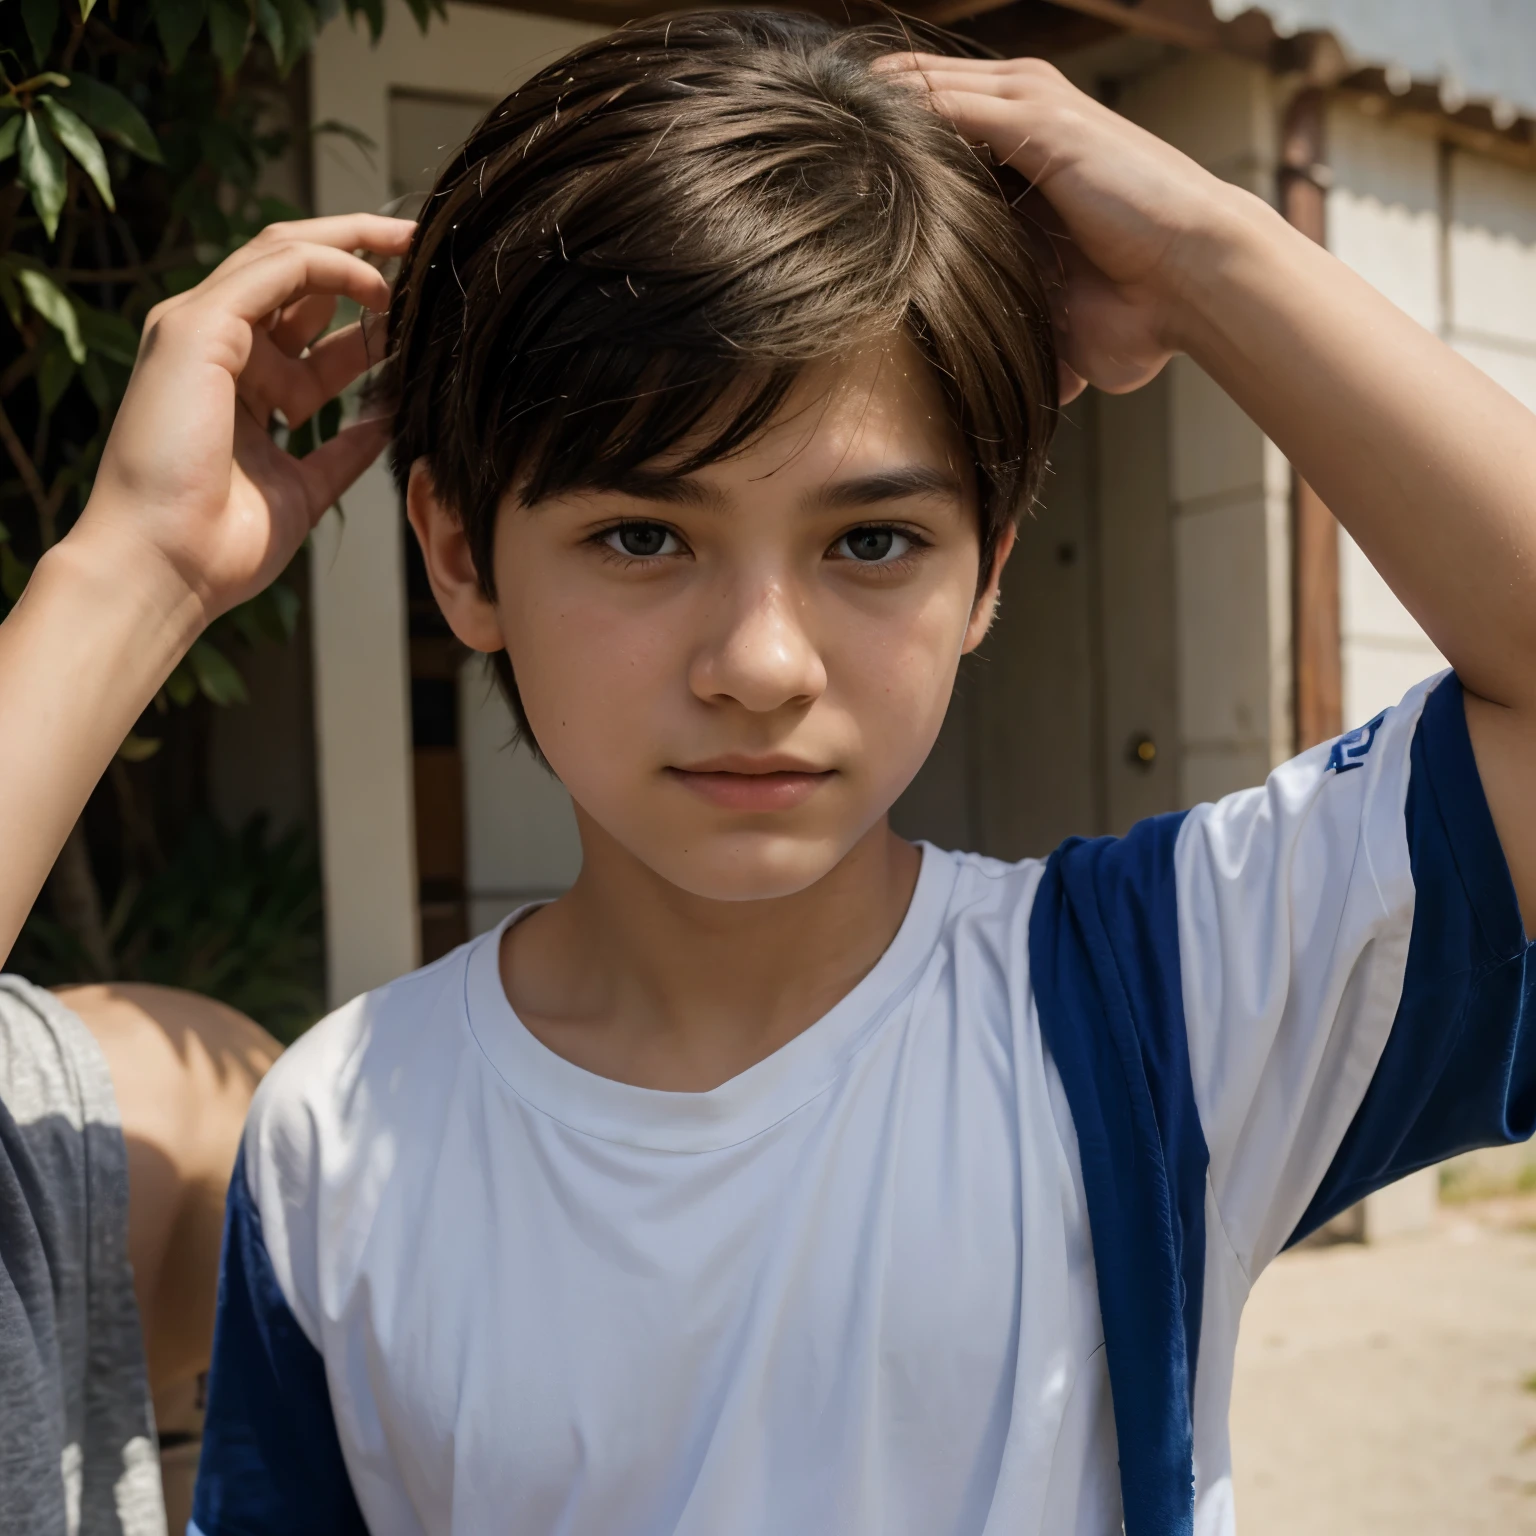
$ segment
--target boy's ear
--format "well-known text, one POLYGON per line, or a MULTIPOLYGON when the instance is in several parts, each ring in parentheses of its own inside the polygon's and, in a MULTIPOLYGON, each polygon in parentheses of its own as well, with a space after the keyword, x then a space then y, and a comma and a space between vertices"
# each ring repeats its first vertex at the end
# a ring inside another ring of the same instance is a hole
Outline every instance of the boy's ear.
POLYGON ((406 512, 420 546, 429 581, 440 608, 455 636, 472 650, 491 653, 505 649, 494 604, 481 587, 462 520, 440 500, 425 459, 417 459, 411 466, 406 495, 406 512))
POLYGON ((975 600, 963 643, 962 654, 968 654, 976 649, 989 631, 996 615, 1001 579, 1005 565, 1015 546, 1017 534, 1016 526, 1010 521, 998 537, 987 582, 975 600))

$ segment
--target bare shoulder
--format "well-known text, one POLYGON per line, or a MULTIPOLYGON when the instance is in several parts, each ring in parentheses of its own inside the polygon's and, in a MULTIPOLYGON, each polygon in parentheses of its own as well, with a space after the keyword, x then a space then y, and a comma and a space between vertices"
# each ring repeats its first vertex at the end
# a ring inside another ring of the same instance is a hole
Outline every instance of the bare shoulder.
POLYGON ((250 1018, 227 1005, 192 992, 142 983, 110 983, 62 989, 57 996, 84 1021, 105 1054, 128 1137, 159 1143, 188 1176, 220 1169, 226 1179, 241 1127, 254 1090, 283 1050, 280 1044, 250 1018))

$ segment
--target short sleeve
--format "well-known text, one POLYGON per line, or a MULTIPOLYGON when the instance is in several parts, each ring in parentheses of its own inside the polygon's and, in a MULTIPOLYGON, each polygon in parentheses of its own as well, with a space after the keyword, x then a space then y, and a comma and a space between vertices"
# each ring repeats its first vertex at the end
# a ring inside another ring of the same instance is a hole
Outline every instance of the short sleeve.
POLYGON ((323 1361, 289 1307, 266 1248, 260 1214, 249 1190, 243 1152, 228 1197, 207 1408, 190 1536, 367 1536, 343 1459, 323 1361))
POLYGON ((1210 1189, 1228 1240, 1251 1277, 1288 1242, 1375 1188, 1469 1147, 1528 1137, 1536 1121, 1536 1042, 1532 1041, 1530 951, 1468 741, 1460 684, 1448 673, 1412 689, 1403 702, 1335 742, 1311 750, 1276 770, 1264 786, 1194 809, 1184 821, 1174 855, 1182 989, 1194 1094, 1208 1148, 1210 1189))

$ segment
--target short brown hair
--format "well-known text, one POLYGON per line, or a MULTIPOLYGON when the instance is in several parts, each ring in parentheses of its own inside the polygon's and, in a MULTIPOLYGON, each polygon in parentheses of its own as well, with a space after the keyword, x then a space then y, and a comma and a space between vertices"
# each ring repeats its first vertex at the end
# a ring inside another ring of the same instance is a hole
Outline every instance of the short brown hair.
MULTIPOLYGON (((840 28, 799 12, 698 11, 634 23, 565 55, 489 112, 434 187, 394 293, 382 390, 394 407, 394 471, 403 490, 412 462, 425 458, 440 498, 463 520, 482 587, 492 596, 496 510, 510 486, 529 504, 564 491, 612 486, 656 456, 689 446, 683 474, 742 449, 769 422, 804 367, 904 331, 933 365, 975 469, 980 503, 983 580, 1002 529, 1035 494, 1058 405, 1055 362, 1043 285, 997 174, 910 90, 870 70, 875 58, 911 43, 895 25, 840 28)), ((506 654, 496 660, 522 735, 532 743, 506 654)))

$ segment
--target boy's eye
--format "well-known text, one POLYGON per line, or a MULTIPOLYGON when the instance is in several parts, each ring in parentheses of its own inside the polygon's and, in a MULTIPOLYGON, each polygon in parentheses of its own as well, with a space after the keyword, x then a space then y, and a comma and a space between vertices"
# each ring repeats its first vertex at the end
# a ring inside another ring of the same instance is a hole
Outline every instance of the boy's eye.
POLYGON ((644 522, 629 522, 610 530, 604 537, 603 542, 616 552, 634 558, 645 559, 675 553, 680 546, 676 536, 663 525, 644 522))
POLYGON ((909 552, 915 543, 911 537, 894 528, 879 526, 868 526, 852 530, 837 541, 832 551, 841 558, 868 564, 891 563, 909 552))

